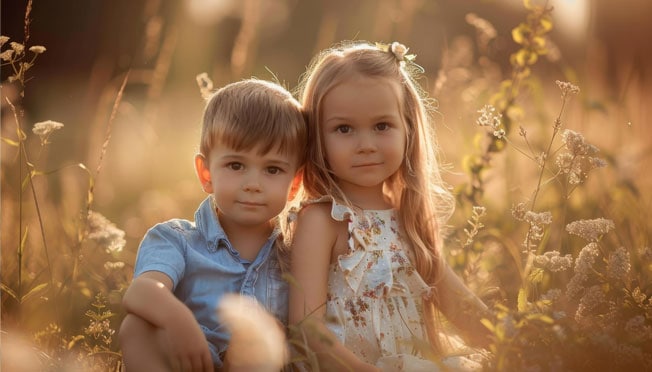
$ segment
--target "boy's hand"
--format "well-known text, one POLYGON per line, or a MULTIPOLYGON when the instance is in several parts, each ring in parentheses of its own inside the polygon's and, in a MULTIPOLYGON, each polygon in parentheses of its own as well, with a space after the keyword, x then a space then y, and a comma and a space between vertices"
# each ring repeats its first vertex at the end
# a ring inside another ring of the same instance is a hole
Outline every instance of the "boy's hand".
POLYGON ((163 329, 164 335, 170 355, 169 356, 172 364, 173 370, 178 371, 209 372, 213 372, 213 362, 206 339, 203 333, 190 310, 185 307, 176 311, 171 311, 163 329))
POLYGON ((162 332, 161 334, 165 356, 170 362, 174 371, 213 372, 213 364, 207 341, 200 327, 189 308, 175 297, 172 291, 172 281, 167 275, 153 270, 142 274, 133 281, 123 297, 123 306, 127 311, 136 315, 157 327, 162 332))

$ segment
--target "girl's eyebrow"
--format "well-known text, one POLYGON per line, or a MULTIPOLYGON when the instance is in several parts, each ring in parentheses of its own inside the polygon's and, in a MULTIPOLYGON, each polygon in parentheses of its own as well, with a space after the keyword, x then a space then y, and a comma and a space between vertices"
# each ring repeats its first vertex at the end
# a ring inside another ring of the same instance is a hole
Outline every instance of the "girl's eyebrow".
MULTIPOLYGON (((399 116, 394 114, 390 114, 388 113, 386 114, 382 114, 371 118, 372 121, 393 120, 398 120, 399 116)), ((346 116, 340 115, 330 117, 326 117, 325 123, 326 123, 330 121, 343 121, 350 120, 350 118, 346 116)))

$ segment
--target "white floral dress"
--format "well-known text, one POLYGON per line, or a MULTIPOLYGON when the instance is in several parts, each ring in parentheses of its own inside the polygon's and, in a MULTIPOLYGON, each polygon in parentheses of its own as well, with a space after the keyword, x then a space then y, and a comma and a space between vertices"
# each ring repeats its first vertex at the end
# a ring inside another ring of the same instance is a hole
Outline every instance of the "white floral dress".
POLYGON ((360 358, 387 371, 481 370, 481 365, 463 357, 448 358, 438 362, 427 360, 418 352, 420 343, 428 341, 423 314, 423 298, 429 296, 430 289, 413 266, 405 242, 401 236, 395 209, 357 211, 332 201, 329 196, 307 203, 332 202, 331 216, 335 221, 348 221, 349 241, 348 253, 340 256, 337 261, 330 266, 326 310, 327 326, 345 346, 360 358))

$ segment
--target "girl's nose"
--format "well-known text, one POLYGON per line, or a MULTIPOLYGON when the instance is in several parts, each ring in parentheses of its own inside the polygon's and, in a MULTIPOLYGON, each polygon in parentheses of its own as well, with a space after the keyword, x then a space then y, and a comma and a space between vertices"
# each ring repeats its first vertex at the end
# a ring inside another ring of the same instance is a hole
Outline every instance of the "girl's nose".
POLYGON ((376 150, 376 142, 374 138, 373 133, 368 133, 370 134, 361 134, 359 135, 358 144, 358 152, 364 153, 368 152, 372 152, 376 150))

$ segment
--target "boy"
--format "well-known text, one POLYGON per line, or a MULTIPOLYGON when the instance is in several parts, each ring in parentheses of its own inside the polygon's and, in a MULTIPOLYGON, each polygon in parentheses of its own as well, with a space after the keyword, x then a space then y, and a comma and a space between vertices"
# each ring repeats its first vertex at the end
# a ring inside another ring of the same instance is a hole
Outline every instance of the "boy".
POLYGON ((276 84, 259 80, 250 79, 226 85, 211 96, 204 111, 200 150, 195 159, 196 172, 203 189, 209 195, 196 210, 194 222, 177 219, 158 224, 149 230, 141 243, 136 260, 134 279, 124 295, 123 304, 127 314, 120 328, 120 342, 127 371, 211 371, 229 367, 227 348, 230 336, 216 313, 216 308, 223 296, 231 292, 253 297, 268 311, 285 324, 287 317, 287 283, 282 279, 283 241, 279 233, 279 214, 284 210, 295 175, 303 164, 307 141, 306 126, 298 103, 288 91, 276 84))

